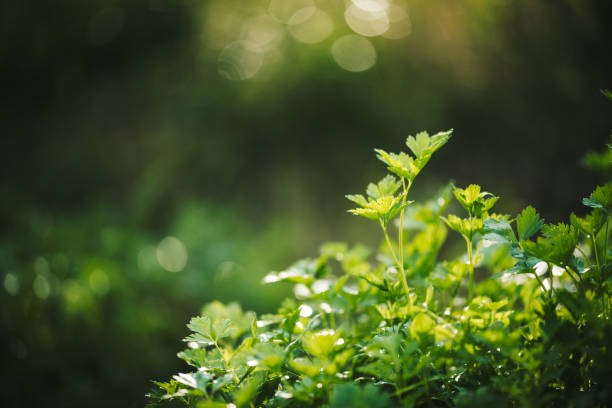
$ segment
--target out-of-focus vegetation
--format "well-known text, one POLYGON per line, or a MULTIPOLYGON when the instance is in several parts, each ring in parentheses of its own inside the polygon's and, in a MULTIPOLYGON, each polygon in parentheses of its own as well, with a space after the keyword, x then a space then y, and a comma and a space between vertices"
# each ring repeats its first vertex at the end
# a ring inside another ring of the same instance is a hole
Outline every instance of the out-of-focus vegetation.
POLYGON ((399 138, 421 129, 455 128, 455 140, 430 167, 414 194, 426 197, 451 175, 461 185, 475 182, 494 187, 505 198, 499 211, 515 212, 529 199, 549 221, 560 220, 571 210, 578 210, 575 197, 588 195, 595 180, 577 160, 582 153, 599 147, 611 126, 606 103, 596 90, 610 86, 609 2, 409 1, 202 1, 134 0, 121 2, 60 0, 56 2, 4 2, 0 7, 0 75, 3 93, 0 147, 0 263, 1 393, 6 406, 132 406, 141 406, 151 378, 166 378, 180 367, 172 356, 185 332, 184 324, 208 299, 239 300, 246 309, 269 312, 283 294, 281 289, 263 291, 256 285, 267 271, 313 252, 318 242, 349 236, 372 236, 371 229, 338 215, 347 207, 336 191, 357 191, 377 170, 369 159, 372 146, 394 146, 399 138))

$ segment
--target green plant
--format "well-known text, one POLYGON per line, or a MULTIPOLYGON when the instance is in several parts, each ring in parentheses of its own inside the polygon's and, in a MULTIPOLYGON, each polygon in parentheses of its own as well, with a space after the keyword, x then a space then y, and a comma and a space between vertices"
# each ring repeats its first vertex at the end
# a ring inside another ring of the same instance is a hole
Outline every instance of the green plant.
POLYGON ((489 406, 494 403, 504 406, 607 406, 612 398, 608 383, 612 359, 609 352, 612 262, 608 242, 610 213, 612 209, 612 183, 600 186, 584 201, 590 212, 581 218, 572 213, 569 224, 545 224, 533 207, 527 207, 514 218, 490 212, 498 199, 475 184, 464 189, 448 185, 432 200, 418 205, 408 199, 410 187, 433 154, 451 138, 451 130, 431 136, 424 132, 407 139, 408 153, 375 152, 391 174, 367 186, 366 195, 346 196, 359 207, 349 212, 379 223, 385 239, 375 258, 367 247, 334 242, 323 245, 317 258, 300 260, 286 270, 267 274, 264 283, 284 281, 295 285, 296 299, 286 299, 276 314, 257 316, 233 304, 210 303, 188 325, 193 334, 184 339, 190 347, 177 355, 194 369, 174 376, 169 382, 155 382, 159 388, 150 394, 152 407, 170 402, 197 407, 294 407, 489 406), (448 227, 464 238, 466 252, 451 260, 438 260, 439 252, 447 238, 448 227), (453 214, 443 216, 453 195, 468 215, 465 219, 453 214))

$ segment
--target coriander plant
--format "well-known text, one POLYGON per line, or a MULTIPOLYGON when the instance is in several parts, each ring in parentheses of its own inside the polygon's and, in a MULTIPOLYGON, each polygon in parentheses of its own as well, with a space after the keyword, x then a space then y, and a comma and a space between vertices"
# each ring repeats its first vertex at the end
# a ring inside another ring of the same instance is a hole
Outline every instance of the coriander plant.
POLYGON ((275 314, 259 315, 244 311, 236 304, 209 303, 187 326, 193 333, 185 338, 188 348, 178 354, 192 369, 164 382, 155 382, 158 388, 150 394, 150 406, 225 407, 443 407, 466 406, 603 407, 612 402, 610 341, 612 337, 611 310, 612 269, 608 222, 612 208, 612 182, 598 187, 583 201, 588 211, 584 216, 570 215, 569 223, 545 224, 534 208, 529 206, 515 216, 491 212, 499 198, 476 185, 444 187, 431 201, 416 203, 408 198, 415 179, 436 152, 451 139, 452 130, 429 136, 425 131, 405 140, 409 152, 390 153, 376 148, 377 156, 390 172, 378 182, 367 185, 366 193, 346 196, 359 207, 348 211, 379 224, 383 243, 378 250, 338 242, 324 244, 317 257, 301 260, 280 272, 272 272, 263 279, 266 284, 284 281, 295 285, 295 298, 286 299, 275 314), (443 243, 460 235, 465 243, 465 251, 453 259, 438 259, 443 243), (453 196, 465 213, 459 215, 446 213, 453 196))

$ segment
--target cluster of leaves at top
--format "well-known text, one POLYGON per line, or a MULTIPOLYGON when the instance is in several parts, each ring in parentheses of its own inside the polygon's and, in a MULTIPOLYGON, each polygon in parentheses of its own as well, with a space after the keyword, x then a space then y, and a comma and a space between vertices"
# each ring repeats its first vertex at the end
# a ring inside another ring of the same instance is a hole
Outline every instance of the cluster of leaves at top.
POLYGON ((492 406, 563 406, 586 407, 606 406, 612 401, 610 340, 612 336, 611 312, 612 254, 608 246, 608 227, 612 203, 612 183, 598 187, 583 203, 591 210, 584 218, 571 214, 571 224, 545 224, 533 207, 528 207, 515 217, 491 212, 498 198, 474 185, 463 188, 448 185, 431 201, 418 205, 407 199, 411 186, 432 155, 451 138, 451 130, 431 136, 424 132, 408 138, 406 143, 412 154, 375 151, 391 174, 367 187, 366 195, 346 196, 359 207, 349 212, 379 223, 385 239, 375 257, 362 245, 351 247, 343 243, 325 243, 318 258, 301 260, 284 271, 268 274, 263 283, 283 281, 295 284, 296 299, 287 299, 275 314, 258 316, 235 305, 215 302, 204 307, 202 316, 193 318, 187 326, 194 332, 185 339, 189 348, 177 355, 194 368, 190 372, 177 374, 168 382, 156 382, 159 388, 150 394, 152 406, 171 404, 201 408, 226 407, 299 407, 492 406), (465 252, 455 259, 438 261, 438 254, 451 229, 465 239, 465 252), (453 195, 466 213, 444 215, 453 195))

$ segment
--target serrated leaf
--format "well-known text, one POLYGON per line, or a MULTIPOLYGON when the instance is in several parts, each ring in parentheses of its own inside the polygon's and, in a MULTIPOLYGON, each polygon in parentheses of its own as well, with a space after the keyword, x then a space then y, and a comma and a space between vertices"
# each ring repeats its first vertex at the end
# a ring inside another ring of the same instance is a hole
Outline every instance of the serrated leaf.
POLYGON ((198 343, 207 345, 216 343, 223 338, 230 337, 236 329, 232 325, 232 321, 228 319, 219 320, 213 319, 207 316, 200 317, 195 317, 191 319, 187 327, 194 332, 183 340, 187 342, 192 341, 198 343))
POLYGON ((357 195, 346 195, 345 197, 351 201, 363 207, 365 207, 368 205, 368 201, 367 200, 364 196, 360 194, 355 194, 357 195))
POLYGON ((603 211, 598 209, 594 209, 590 214, 583 218, 577 216, 572 212, 570 216, 570 221, 571 225, 577 229, 585 234, 592 234, 594 235, 598 233, 605 223, 606 218, 603 211))
POLYGON ((396 178, 391 175, 387 175, 376 184, 372 183, 369 184, 366 191, 367 195, 374 200, 387 196, 393 196, 401 186, 401 184, 396 178))
POLYGON ((440 132, 430 137, 427 132, 421 132, 414 136, 409 136, 406 141, 406 144, 413 153, 417 159, 417 162, 422 163, 421 168, 426 164, 430 157, 450 139, 453 130, 448 131, 440 132))
POLYGON ((427 150, 430 142, 430 138, 427 132, 421 132, 414 136, 409 136, 406 141, 406 144, 417 158, 421 157, 427 150))
POLYGON ((543 237, 539 237, 537 242, 529 241, 525 241, 521 243, 528 253, 539 259, 561 266, 569 265, 571 262, 571 257, 578 243, 578 237, 577 230, 573 227, 563 223, 555 225, 551 224, 545 225, 542 229, 543 237))
POLYGON ((605 185, 597 187, 591 194, 589 198, 583 198, 583 204, 590 207, 603 209, 608 213, 612 208, 612 183, 610 183, 605 185))
POLYGON ((420 168, 416 166, 413 158, 403 151, 398 154, 390 153, 380 149, 374 149, 377 154, 377 158, 387 165, 389 171, 401 177, 412 180, 418 175, 420 168))
POLYGON ((467 211, 477 201, 480 196, 481 188, 479 185, 472 184, 467 187, 463 189, 456 187, 454 187, 454 193, 456 198, 459 202, 467 211))
POLYGON ((197 348, 195 349, 188 349, 178 353, 177 356, 183 360, 188 364, 196 368, 206 367, 207 351, 203 348, 197 348))
POLYGON ((473 217, 486 217, 487 213, 493 206, 497 202, 499 198, 490 193, 482 191, 480 185, 473 184, 463 189, 454 186, 453 189, 454 195, 463 208, 473 217))
POLYGON ((527 240, 540 230, 544 224, 544 220, 540 218, 540 216, 532 206, 527 206, 517 217, 517 229, 520 240, 527 240))
POLYGON ((452 214, 447 217, 440 217, 450 228, 467 238, 473 237, 476 233, 481 231, 483 227, 483 220, 479 218, 466 219, 462 219, 452 214))

